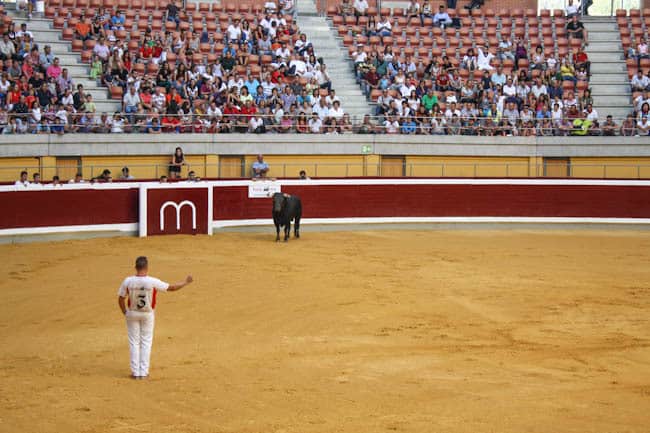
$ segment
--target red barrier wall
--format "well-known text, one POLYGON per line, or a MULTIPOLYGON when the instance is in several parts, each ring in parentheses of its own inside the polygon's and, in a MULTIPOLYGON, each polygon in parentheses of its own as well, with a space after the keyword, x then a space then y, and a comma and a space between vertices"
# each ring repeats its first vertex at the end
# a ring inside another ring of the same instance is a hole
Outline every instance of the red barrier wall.
MULTIPOLYGON (((282 192, 300 195, 303 203, 303 217, 335 220, 339 218, 379 218, 420 217, 525 217, 542 218, 604 218, 643 223, 650 222, 650 182, 631 181, 455 180, 376 180, 311 181, 313 182, 280 181, 282 192)), ((222 181, 190 185, 130 184, 119 186, 76 187, 64 186, 60 189, 16 190, 12 187, 0 187, 0 235, 28 234, 31 227, 42 232, 58 232, 62 226, 73 226, 69 231, 104 229, 109 231, 111 226, 141 223, 139 196, 141 191, 147 191, 145 234, 211 233, 210 209, 215 226, 236 225, 238 220, 271 220, 271 202, 269 198, 248 198, 248 181, 222 181), (166 206, 164 228, 160 231, 160 210, 169 200, 179 207, 180 227, 176 228, 176 207, 166 206), (192 229, 192 211, 190 206, 180 206, 183 201, 191 201, 196 210, 196 229, 192 229), (210 203, 210 191, 214 197, 210 203)))
POLYGON ((12 191, 0 192, 0 229, 35 227, 134 223, 138 223, 138 188, 131 189, 110 189, 104 190, 92 189, 50 190, 12 191))
POLYGON ((175 234, 208 234, 208 223, 207 219, 208 211, 208 188, 175 188, 173 189, 149 189, 147 196, 147 235, 175 234), (195 207, 195 215, 196 229, 191 226, 193 208, 186 205, 180 208, 178 218, 176 214, 176 208, 173 206, 167 206, 163 212, 164 218, 163 231, 160 227, 160 211, 161 207, 164 203, 170 201, 178 205, 184 201, 191 201, 195 207), (179 225, 177 230, 177 221, 179 225))
MULTIPOLYGON (((434 184, 418 185, 288 185, 282 187, 282 192, 300 195, 303 205, 303 218, 380 217, 436 217, 461 216, 474 217, 484 216, 505 217, 571 217, 650 218, 650 188, 641 186, 550 185, 438 185, 434 184)), ((248 199, 246 186, 214 187, 214 220, 271 218, 271 199, 248 199)))

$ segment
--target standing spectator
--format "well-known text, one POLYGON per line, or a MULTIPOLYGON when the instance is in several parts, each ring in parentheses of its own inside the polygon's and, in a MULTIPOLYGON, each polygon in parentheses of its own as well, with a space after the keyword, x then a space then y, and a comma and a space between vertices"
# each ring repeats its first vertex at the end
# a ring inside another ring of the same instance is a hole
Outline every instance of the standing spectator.
POLYGON ((180 147, 176 147, 175 151, 169 166, 170 178, 175 179, 180 177, 181 169, 182 166, 187 164, 185 160, 183 151, 180 147))
POLYGON ((257 154, 257 161, 252 164, 253 178, 265 178, 269 170, 269 166, 264 160, 262 154, 257 154))

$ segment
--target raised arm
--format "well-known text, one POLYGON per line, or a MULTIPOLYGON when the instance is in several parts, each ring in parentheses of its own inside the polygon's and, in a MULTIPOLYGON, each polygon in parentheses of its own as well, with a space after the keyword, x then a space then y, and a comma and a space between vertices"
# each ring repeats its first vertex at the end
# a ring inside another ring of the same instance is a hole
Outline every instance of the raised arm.
POLYGON ((179 290, 189 284, 193 282, 193 277, 189 274, 184 281, 175 284, 171 284, 168 288, 168 291, 175 291, 179 290))

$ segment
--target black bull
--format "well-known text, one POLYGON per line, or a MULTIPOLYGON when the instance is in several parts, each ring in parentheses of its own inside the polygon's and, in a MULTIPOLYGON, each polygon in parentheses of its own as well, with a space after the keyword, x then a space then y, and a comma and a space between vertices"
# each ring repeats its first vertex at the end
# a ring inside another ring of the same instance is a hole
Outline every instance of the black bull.
POLYGON ((295 237, 300 238, 299 229, 302 210, 301 201, 298 196, 281 193, 275 193, 273 196, 273 218, 276 229, 276 242, 280 240, 280 227, 284 227, 284 241, 287 242, 289 238, 292 220, 295 220, 294 233, 295 237))

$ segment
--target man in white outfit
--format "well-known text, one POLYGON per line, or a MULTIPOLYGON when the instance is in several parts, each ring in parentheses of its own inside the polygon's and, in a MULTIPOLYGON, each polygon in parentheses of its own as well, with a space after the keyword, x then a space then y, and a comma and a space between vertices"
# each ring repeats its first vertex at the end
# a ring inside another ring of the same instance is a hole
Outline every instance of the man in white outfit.
POLYGON ((154 321, 154 311, 156 304, 156 295, 158 291, 177 291, 193 281, 192 276, 187 276, 183 282, 171 285, 158 279, 148 276, 148 261, 146 257, 140 256, 135 261, 136 275, 125 278, 118 291, 118 304, 126 319, 130 352, 130 365, 133 379, 145 379, 149 373, 149 363, 153 339, 154 321))

